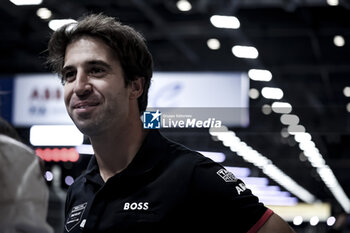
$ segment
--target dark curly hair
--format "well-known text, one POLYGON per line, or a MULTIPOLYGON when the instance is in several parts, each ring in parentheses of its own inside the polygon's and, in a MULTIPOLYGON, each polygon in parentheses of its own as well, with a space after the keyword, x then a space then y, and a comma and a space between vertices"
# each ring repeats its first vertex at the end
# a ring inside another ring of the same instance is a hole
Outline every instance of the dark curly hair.
POLYGON ((100 14, 91 14, 80 19, 75 23, 68 24, 55 31, 51 37, 48 46, 48 53, 47 62, 54 72, 61 74, 64 63, 66 48, 69 44, 84 36, 89 36, 101 39, 103 41, 114 51, 114 53, 119 60, 123 69, 125 84, 127 85, 138 77, 144 77, 144 82, 143 93, 138 99, 138 104, 140 115, 147 107, 148 92, 153 70, 153 64, 152 57, 146 44, 144 37, 138 32, 131 27, 123 24, 114 18, 100 14))

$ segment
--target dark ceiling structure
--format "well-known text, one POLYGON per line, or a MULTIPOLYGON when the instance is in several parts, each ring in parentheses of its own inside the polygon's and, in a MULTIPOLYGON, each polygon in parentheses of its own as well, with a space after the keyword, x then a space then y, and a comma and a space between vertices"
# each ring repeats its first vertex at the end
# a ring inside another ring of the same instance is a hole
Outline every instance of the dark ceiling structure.
MULTIPOLYGON (((246 72, 250 69, 269 69, 274 77, 269 83, 250 80, 250 87, 259 90, 265 86, 282 88, 284 95, 282 101, 289 102, 293 107, 293 113, 300 117, 300 124, 305 126, 329 166, 333 171, 348 197, 350 195, 350 114, 346 109, 350 99, 344 95, 343 91, 346 86, 350 86, 350 2, 344 0, 337 6, 331 6, 324 0, 191 0, 192 10, 183 13, 177 8, 175 0, 81 0, 77 1, 65 0, 44 0, 40 6, 17 6, 7 0, 2 0, 0 4, 0 76, 18 73, 40 73, 49 72, 45 66, 45 50, 49 36, 52 31, 48 26, 48 20, 44 20, 35 15, 39 7, 46 7, 52 11, 51 19, 71 18, 76 19, 85 14, 103 12, 108 15, 117 17, 124 23, 133 26, 145 36, 154 58, 156 71, 233 71, 246 72), (222 29, 214 27, 209 20, 212 15, 235 15, 239 20, 241 25, 240 29, 222 29), (234 57, 230 49, 236 44, 254 46, 259 52, 259 57, 255 59, 245 59, 234 57), (211 38, 216 38, 222 43, 218 50, 209 49, 206 42, 211 38), (345 45, 341 47, 334 46, 333 39, 336 34, 345 38, 345 45)), ((341 210, 336 200, 309 162, 305 160, 293 137, 281 137, 281 131, 284 126, 280 121, 280 115, 275 113, 266 115, 261 112, 262 105, 270 105, 274 101, 260 97, 250 100, 250 127, 233 129, 246 143, 273 161, 278 167, 322 201, 332 203, 336 212, 341 210)), ((188 133, 186 137, 170 133, 173 138, 200 150, 223 151, 230 155, 235 164, 252 167, 217 141, 213 141, 209 136, 194 131, 188 133)), ((263 176, 257 167, 256 172, 263 176)))

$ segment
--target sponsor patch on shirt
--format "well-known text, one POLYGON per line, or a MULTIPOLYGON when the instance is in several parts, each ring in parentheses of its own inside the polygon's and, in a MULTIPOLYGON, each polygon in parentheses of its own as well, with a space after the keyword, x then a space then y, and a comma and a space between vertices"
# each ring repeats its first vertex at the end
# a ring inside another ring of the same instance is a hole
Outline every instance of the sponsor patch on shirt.
POLYGON ((65 225, 65 230, 66 228, 67 232, 71 231, 73 228, 79 224, 82 218, 84 212, 87 205, 87 201, 86 203, 81 204, 73 207, 69 215, 65 225))
POLYGON ((234 175, 234 174, 230 172, 225 169, 219 169, 221 170, 217 171, 217 173, 221 178, 225 180, 225 182, 236 182, 237 180, 237 179, 234 175))
POLYGON ((239 195, 247 189, 244 183, 240 183, 236 186, 236 190, 238 194, 239 195))

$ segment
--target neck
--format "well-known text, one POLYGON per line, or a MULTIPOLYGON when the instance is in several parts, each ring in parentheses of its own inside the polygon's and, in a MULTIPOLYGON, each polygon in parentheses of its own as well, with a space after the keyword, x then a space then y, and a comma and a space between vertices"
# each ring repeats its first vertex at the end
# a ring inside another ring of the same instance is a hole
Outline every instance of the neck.
POLYGON ((104 133, 105 134, 95 136, 90 138, 91 143, 94 149, 95 154, 97 162, 98 163, 101 176, 105 182, 111 177, 125 169, 130 163, 133 159, 141 146, 144 138, 146 136, 146 132, 143 130, 141 121, 137 120, 130 124, 126 124, 120 128, 116 129, 109 129, 109 131, 104 133))

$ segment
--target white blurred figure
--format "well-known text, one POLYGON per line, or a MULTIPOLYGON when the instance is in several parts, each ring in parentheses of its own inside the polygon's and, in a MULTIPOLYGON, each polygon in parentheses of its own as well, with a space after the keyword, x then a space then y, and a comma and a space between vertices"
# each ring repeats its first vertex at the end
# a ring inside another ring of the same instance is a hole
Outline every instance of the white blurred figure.
MULTIPOLYGON (((53 231, 46 221, 48 202, 48 189, 40 168, 39 159, 29 147, 18 141, 8 136, 8 133, 0 130, 0 185, 1 189, 0 196, 0 229, 1 233, 52 233, 53 231)), ((1 129, 3 129, 3 120, 1 120, 1 129)))

